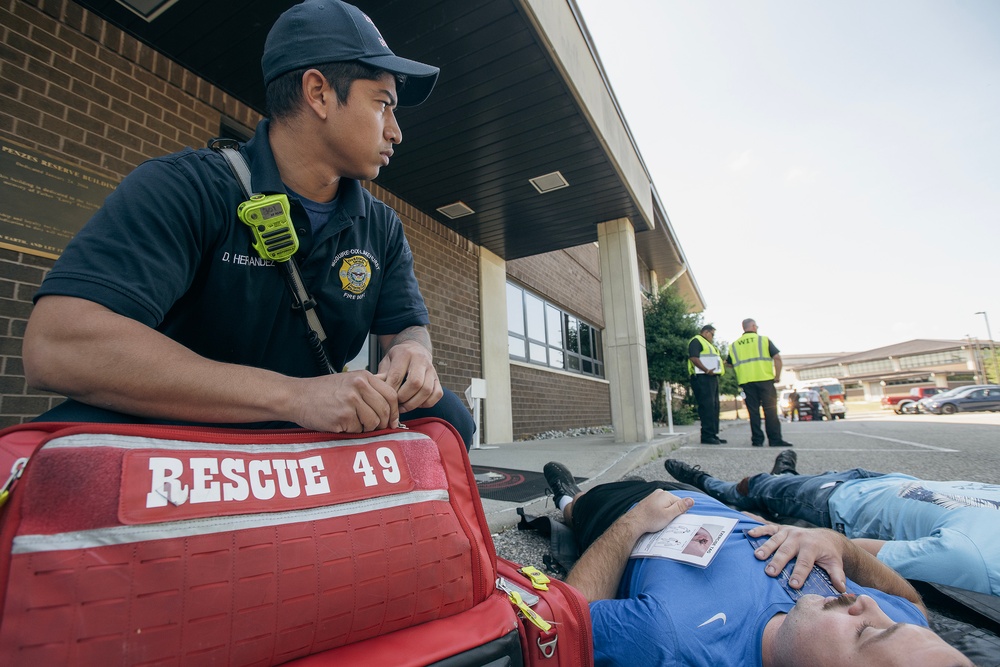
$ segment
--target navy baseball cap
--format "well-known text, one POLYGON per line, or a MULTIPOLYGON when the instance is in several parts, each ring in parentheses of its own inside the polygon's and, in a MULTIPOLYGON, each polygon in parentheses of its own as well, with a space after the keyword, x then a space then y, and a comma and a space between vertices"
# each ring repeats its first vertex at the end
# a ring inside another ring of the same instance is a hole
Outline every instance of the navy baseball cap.
POLYGON ((261 62, 265 86, 279 76, 291 71, 332 62, 356 61, 399 75, 405 75, 406 80, 397 92, 399 106, 415 106, 421 104, 429 95, 437 80, 439 68, 396 56, 389 48, 371 19, 358 8, 339 0, 307 0, 290 8, 280 15, 272 27, 267 37, 261 62))

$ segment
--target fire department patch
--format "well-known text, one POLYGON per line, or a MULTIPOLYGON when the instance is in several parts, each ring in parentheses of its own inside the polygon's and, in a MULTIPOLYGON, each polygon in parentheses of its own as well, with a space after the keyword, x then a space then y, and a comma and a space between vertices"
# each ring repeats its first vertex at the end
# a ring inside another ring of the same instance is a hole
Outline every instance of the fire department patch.
POLYGON ((354 294, 360 294, 364 292, 368 285, 372 274, 370 265, 368 261, 364 256, 359 255, 355 255, 344 259, 339 271, 343 289, 354 294))

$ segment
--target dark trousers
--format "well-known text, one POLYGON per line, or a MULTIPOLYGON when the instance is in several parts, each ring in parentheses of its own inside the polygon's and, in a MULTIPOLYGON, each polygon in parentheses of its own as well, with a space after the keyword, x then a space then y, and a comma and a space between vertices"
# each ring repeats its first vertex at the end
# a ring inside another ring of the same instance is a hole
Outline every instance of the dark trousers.
POLYGON ((856 468, 842 472, 828 472, 817 475, 800 475, 790 474, 772 475, 764 473, 750 477, 748 481, 749 495, 741 495, 737 489, 737 483, 725 482, 710 476, 704 479, 704 490, 709 495, 740 510, 755 512, 767 512, 780 517, 800 519, 821 527, 833 528, 829 506, 829 499, 843 481, 884 476, 880 473, 856 468))
POLYGON ((696 374, 691 376, 691 385, 697 404, 699 418, 701 426, 701 440, 717 439, 719 431, 719 419, 720 405, 717 375, 696 374))
POLYGON ((782 439, 779 417, 777 411, 777 396, 773 381, 750 382, 740 386, 745 394, 745 400, 749 413, 749 420, 752 434, 751 439, 753 445, 763 445, 765 438, 765 433, 761 430, 760 419, 760 408, 764 410, 767 440, 772 444, 780 443, 782 439))
MULTIPOLYGON (((233 424, 218 424, 214 423, 198 424, 187 422, 161 420, 139 417, 96 407, 70 399, 32 420, 38 422, 133 423, 243 428, 293 428, 298 425, 288 422, 268 422, 233 424)), ((434 407, 414 410, 400 415, 402 421, 426 417, 436 417, 448 422, 460 433, 467 450, 471 445, 476 426, 469 410, 457 395, 445 388, 444 395, 434 407)))

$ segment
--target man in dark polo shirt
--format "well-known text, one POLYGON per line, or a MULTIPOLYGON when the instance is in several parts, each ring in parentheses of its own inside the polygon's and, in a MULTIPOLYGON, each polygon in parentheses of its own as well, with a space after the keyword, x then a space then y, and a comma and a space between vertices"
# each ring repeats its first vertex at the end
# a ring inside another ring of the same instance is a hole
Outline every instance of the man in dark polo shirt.
POLYGON ((253 138, 239 150, 249 165, 254 193, 287 194, 300 245, 295 257, 327 338, 324 347, 331 367, 338 370, 358 354, 370 332, 377 335, 384 356, 375 374, 360 370, 325 375, 316 362, 303 312, 296 310, 281 267, 260 258, 252 248, 250 231, 237 217, 237 206, 246 199, 224 158, 213 149, 187 150, 145 162, 127 177, 72 242, 41 285, 25 336, 24 363, 29 385, 68 396, 70 400, 40 417, 49 420, 197 423, 238 425, 295 424, 320 431, 356 433, 397 426, 402 417, 439 416, 453 423, 469 444, 474 427, 468 411, 453 393, 442 389, 433 364, 427 312, 413 273, 413 259, 397 214, 359 185, 385 168, 402 136, 394 114, 397 106, 414 106, 426 100, 437 78, 438 68, 394 56, 367 15, 340 0, 309 0, 282 13, 269 33, 262 60, 270 120, 261 121, 253 138))

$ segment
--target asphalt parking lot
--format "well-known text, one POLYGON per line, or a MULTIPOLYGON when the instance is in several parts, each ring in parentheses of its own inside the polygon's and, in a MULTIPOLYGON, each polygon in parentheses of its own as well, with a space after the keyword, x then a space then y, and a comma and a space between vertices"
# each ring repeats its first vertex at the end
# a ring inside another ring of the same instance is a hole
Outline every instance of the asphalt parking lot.
MULTIPOLYGON (((891 411, 849 414, 846 420, 782 423, 783 437, 795 444, 799 473, 808 474, 859 467, 882 472, 901 472, 925 479, 954 479, 1000 483, 1000 413, 963 413, 952 415, 897 415, 891 411)), ((756 473, 769 471, 778 450, 774 448, 751 448, 749 426, 745 421, 732 424, 723 434, 729 443, 722 446, 684 445, 667 456, 697 465, 717 477, 731 481, 756 473)), ((672 479, 663 469, 663 460, 658 460, 642 467, 634 473, 649 479, 672 479)))
MULTIPOLYGON (((846 420, 782 423, 783 436, 794 444, 800 473, 809 474, 859 467, 882 472, 901 472, 925 479, 957 479, 1000 484, 1000 413, 963 413, 952 415, 896 415, 891 411, 850 413, 846 420)), ((736 481, 746 476, 770 470, 779 448, 751 448, 749 423, 742 421, 722 421, 724 445, 682 444, 663 456, 632 470, 622 471, 621 476, 636 475, 648 480, 673 480, 664 467, 665 458, 676 458, 700 467, 720 479, 736 481)), ((494 536, 498 553, 513 560, 542 567, 542 558, 548 551, 548 541, 532 531, 509 529, 494 536)), ((553 516, 559 516, 549 501, 537 514, 547 512, 553 516)), ((564 453, 562 457, 572 467, 572 454, 564 453)))

